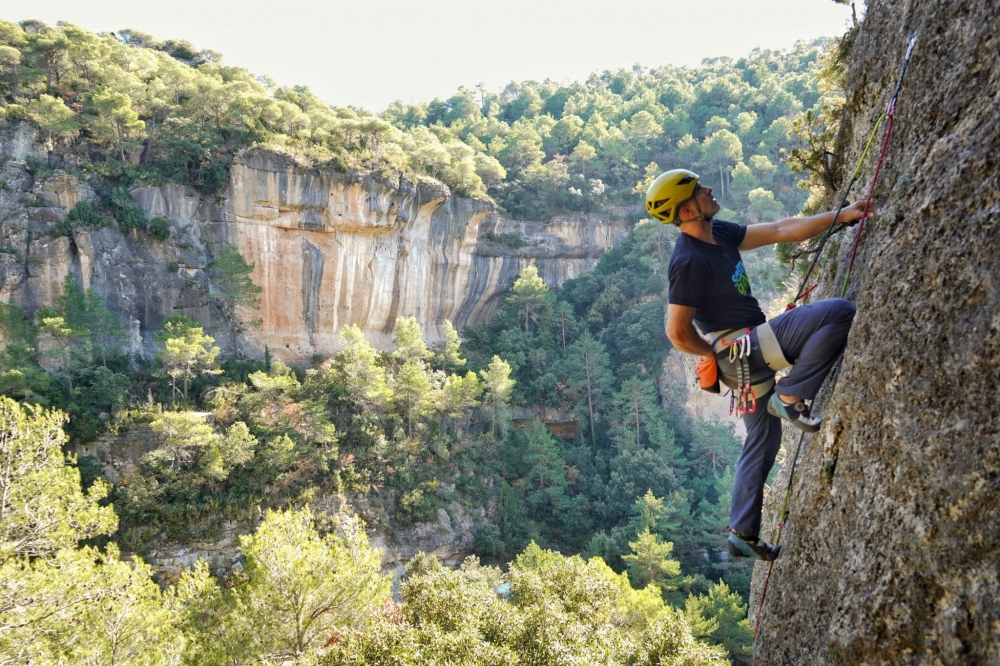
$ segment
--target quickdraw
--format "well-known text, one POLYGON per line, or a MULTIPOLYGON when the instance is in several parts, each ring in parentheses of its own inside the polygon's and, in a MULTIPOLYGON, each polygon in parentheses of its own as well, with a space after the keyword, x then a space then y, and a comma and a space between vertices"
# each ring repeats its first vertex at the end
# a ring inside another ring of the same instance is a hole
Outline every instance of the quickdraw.
POLYGON ((730 390, 730 415, 734 414, 734 410, 740 416, 756 412, 756 398, 752 386, 750 363, 751 348, 751 329, 745 328, 744 334, 729 341, 721 341, 722 346, 729 349, 729 362, 736 367, 737 375, 737 388, 730 390))

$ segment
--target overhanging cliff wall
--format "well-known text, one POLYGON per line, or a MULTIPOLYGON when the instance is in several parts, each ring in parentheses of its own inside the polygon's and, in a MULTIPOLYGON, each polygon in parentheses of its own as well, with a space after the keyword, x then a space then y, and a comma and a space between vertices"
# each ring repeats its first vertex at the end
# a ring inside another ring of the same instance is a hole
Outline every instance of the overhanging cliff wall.
MULTIPOLYGON (((7 160, 0 174, 9 185, 0 194, 0 298, 18 303, 30 314, 58 299, 66 273, 76 271, 84 287, 95 287, 133 330, 133 348, 152 351, 152 338, 167 316, 180 312, 200 321, 225 351, 231 351, 230 330, 212 298, 207 269, 215 253, 226 243, 233 243, 255 267, 254 278, 261 287, 261 327, 244 335, 240 346, 262 355, 265 345, 278 358, 295 361, 338 350, 337 331, 346 324, 357 324, 376 347, 389 348, 396 317, 416 316, 428 341, 440 341, 445 318, 458 327, 485 321, 525 267, 534 264, 547 284, 554 287, 586 271, 629 230, 623 215, 583 215, 542 224, 504 220, 488 202, 452 197, 445 187, 426 183, 384 183, 373 179, 304 167, 289 156, 268 151, 251 151, 235 160, 228 189, 217 199, 204 198, 178 185, 136 188, 131 195, 150 217, 164 217, 171 225, 171 240, 159 243, 140 232, 122 234, 115 226, 75 230, 72 237, 58 236, 56 224, 78 200, 95 196, 83 182, 62 172, 34 181, 25 170, 25 157, 49 158, 29 125, 0 127, 0 151, 7 160)), ((71 167, 72 156, 62 156, 71 167)))
MULTIPOLYGON (((1000 408, 997 401, 1000 372, 1000 69, 1000 9, 996 3, 953 0, 925 3, 872 0, 854 43, 848 77, 847 106, 838 148, 846 165, 857 160, 867 134, 893 92, 909 35, 919 35, 901 94, 892 140, 876 195, 880 208, 877 221, 864 230, 849 294, 859 308, 840 373, 829 386, 820 407, 826 421, 820 433, 807 439, 793 488, 791 518, 782 538, 785 548, 774 568, 757 640, 756 659, 759 664, 1000 664, 1000 408)), ((849 250, 848 238, 827 273, 827 296, 838 295, 849 250)), ((784 490, 780 482, 770 497, 764 537, 769 539, 784 490)), ((765 569, 759 565, 755 582, 758 595, 765 569)), ((751 601, 751 622, 755 621, 757 598, 751 601)))

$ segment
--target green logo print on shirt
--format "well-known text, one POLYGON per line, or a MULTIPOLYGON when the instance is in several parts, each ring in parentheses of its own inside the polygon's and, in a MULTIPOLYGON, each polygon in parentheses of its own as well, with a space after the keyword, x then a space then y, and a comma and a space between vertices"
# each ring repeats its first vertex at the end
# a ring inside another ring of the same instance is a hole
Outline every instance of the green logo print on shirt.
POLYGON ((742 295, 746 295, 750 286, 749 279, 747 275, 742 260, 736 265, 736 270, 732 277, 732 280, 738 292, 742 295))

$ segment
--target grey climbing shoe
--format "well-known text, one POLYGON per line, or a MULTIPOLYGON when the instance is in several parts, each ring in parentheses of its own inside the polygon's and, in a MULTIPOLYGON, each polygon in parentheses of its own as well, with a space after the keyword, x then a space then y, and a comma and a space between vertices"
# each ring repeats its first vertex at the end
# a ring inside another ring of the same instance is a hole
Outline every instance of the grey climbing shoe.
POLYGON ((791 404, 785 404, 780 398, 778 394, 774 392, 768 402, 767 409, 770 414, 786 420, 799 429, 806 432, 817 432, 822 424, 822 419, 811 415, 808 407, 801 401, 791 404))
POLYGON ((728 552, 731 557, 745 557, 763 560, 764 561, 773 561, 779 556, 781 545, 770 546, 758 538, 748 538, 731 532, 728 538, 728 552))

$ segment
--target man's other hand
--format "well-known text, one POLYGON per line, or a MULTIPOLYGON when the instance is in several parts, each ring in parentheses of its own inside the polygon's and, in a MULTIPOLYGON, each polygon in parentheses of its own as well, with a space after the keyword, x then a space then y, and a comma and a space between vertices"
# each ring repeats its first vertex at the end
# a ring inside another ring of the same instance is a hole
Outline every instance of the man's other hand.
MULTIPOLYGON (((865 206, 865 202, 859 201, 844 207, 840 212, 838 219, 838 223, 848 226, 853 226, 858 223, 865 214, 864 210, 865 206)), ((868 207, 867 218, 874 217, 876 210, 876 206, 873 201, 868 207)))

